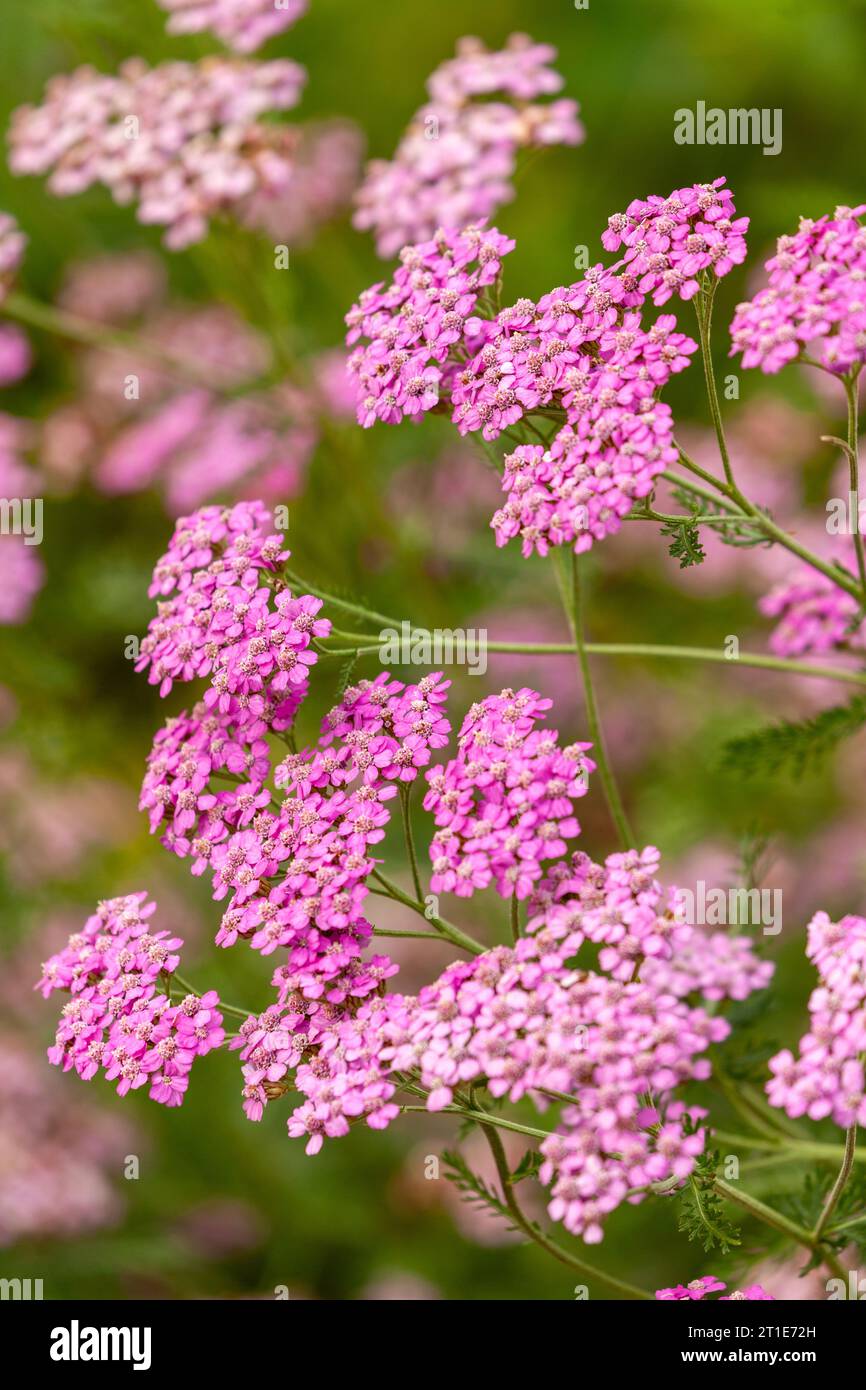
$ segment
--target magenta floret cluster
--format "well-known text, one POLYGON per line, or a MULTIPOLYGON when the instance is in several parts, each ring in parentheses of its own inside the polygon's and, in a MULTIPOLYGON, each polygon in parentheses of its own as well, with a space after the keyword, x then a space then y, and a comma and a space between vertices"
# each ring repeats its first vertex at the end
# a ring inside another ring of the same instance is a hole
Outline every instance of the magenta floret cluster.
POLYGON ((183 991, 180 999, 173 1002, 171 978, 178 965, 182 940, 166 931, 152 931, 148 922, 156 907, 143 892, 102 902, 80 932, 72 936, 65 948, 46 962, 38 986, 45 998, 58 991, 70 995, 63 1007, 54 1044, 48 1051, 49 1061, 88 1080, 100 1073, 116 1083, 119 1096, 148 1085, 150 1099, 173 1107, 182 1104, 194 1060, 221 1045, 225 1038, 217 993, 210 991, 200 997, 183 991))
POLYGON ((15 174, 49 174, 48 188, 59 197, 77 194, 98 183, 106 187, 119 204, 137 203, 139 221, 166 227, 165 244, 175 250, 204 238, 211 217, 242 209, 257 192, 278 192, 291 177, 291 137, 282 127, 260 121, 265 112, 286 110, 296 106, 306 77, 303 69, 289 59, 262 63, 210 56, 197 63, 171 61, 152 68, 139 59, 127 60, 115 76, 87 67, 49 79, 42 106, 24 106, 14 111, 10 129, 10 167, 15 174))
POLYGON ((470 961, 454 964, 416 997, 389 995, 369 999, 354 1017, 337 1024, 333 1038, 297 1071, 296 1085, 308 1098, 289 1120, 289 1134, 308 1137, 308 1152, 317 1152, 325 1137, 338 1137, 359 1117, 380 1128, 396 1116, 393 1073, 416 1076, 426 1092, 429 1111, 446 1109, 470 1083, 485 1083, 493 1096, 515 1102, 528 1095, 543 1106, 547 1096, 569 1099, 556 1132, 542 1144, 541 1180, 551 1188, 550 1215, 590 1243, 601 1239, 603 1219, 623 1201, 641 1200, 630 1190, 654 1182, 688 1177, 705 1144, 698 1111, 688 1111, 672 1094, 680 1082, 709 1076, 709 1062, 699 1054, 728 1034, 729 1024, 639 981, 623 981, 573 968, 570 962, 585 938, 557 912, 536 921, 514 947, 497 947, 470 961))
POLYGON ((732 194, 723 177, 708 184, 698 184, 675 190, 666 198, 656 195, 632 201, 624 213, 611 215, 601 241, 609 252, 624 248, 623 262, 638 281, 641 296, 650 296, 658 307, 674 296, 688 301, 698 293, 701 273, 709 270, 718 278, 727 274, 747 257, 745 235, 749 225, 749 217, 737 217, 732 194))
POLYGON ((379 283, 366 290, 346 317, 350 355, 348 368, 358 387, 358 421, 367 428, 378 419, 390 423, 435 409, 456 375, 456 364, 448 360, 454 346, 462 343, 470 315, 474 313, 481 292, 499 278, 502 257, 513 249, 515 243, 494 229, 476 225, 457 233, 439 229, 430 240, 402 248, 399 266, 389 286, 379 283))
POLYGON ((616 214, 602 240, 609 249, 625 245, 625 257, 610 267, 596 265, 574 284, 553 289, 535 302, 525 297, 500 310, 499 261, 514 245, 495 230, 440 228, 431 241, 404 247, 393 283, 368 289, 348 315, 349 371, 356 384, 360 424, 391 423, 432 410, 449 413, 461 434, 478 433, 489 442, 534 415, 545 443, 521 443, 506 455, 503 476, 504 503, 491 520, 499 546, 519 537, 525 556, 564 544, 580 553, 616 530, 635 503, 651 494, 658 476, 679 459, 670 407, 657 398, 672 376, 688 367, 698 343, 679 331, 673 314, 645 323, 641 313, 650 295, 657 306, 675 294, 686 300, 744 259, 747 218, 736 218, 732 194, 722 180, 632 204, 628 214, 616 214), (488 276, 466 274, 466 240, 487 240, 488 276))
POLYGON ((520 34, 511 35, 502 51, 489 51, 478 38, 464 38, 458 44, 456 56, 435 69, 428 82, 429 101, 415 114, 391 161, 372 160, 357 196, 356 228, 374 230, 379 256, 389 257, 405 245, 425 241, 441 226, 455 230, 488 217, 513 197, 512 181, 519 151, 558 144, 577 145, 585 138, 575 100, 538 101, 561 90, 563 78, 549 66, 556 58, 556 50, 520 34))
POLYGON ((569 841, 580 833, 572 802, 588 791, 588 775, 596 766, 585 754, 592 745, 578 742, 561 749, 556 731, 537 726, 553 704, 528 688, 505 690, 470 707, 460 730, 457 757, 428 773, 424 808, 432 813, 437 827, 430 846, 432 891, 468 897, 491 884, 502 897, 526 898, 542 874, 544 861, 563 857, 569 841))
POLYGON ((766 1088, 770 1102, 793 1118, 828 1119, 845 1128, 866 1123, 866 1083, 863 1058, 866 1047, 866 918, 850 915, 834 923, 825 912, 818 912, 808 926, 807 955, 816 967, 820 983, 809 999, 810 1029, 801 1039, 797 1058, 786 1048, 769 1061, 772 1077, 766 1088))
POLYGON ((805 352, 828 370, 842 375, 866 363, 866 229, 860 221, 866 206, 838 207, 831 218, 801 219, 797 233, 779 237, 775 255, 766 262, 769 283, 750 300, 738 305, 731 327, 732 355, 741 353, 743 367, 758 367, 765 373, 773 374, 805 352))
POLYGON ((247 54, 255 51, 265 42, 294 24, 307 8, 307 0, 258 0, 156 0, 160 7, 169 13, 168 32, 174 34, 188 34, 209 31, 236 52, 247 54))

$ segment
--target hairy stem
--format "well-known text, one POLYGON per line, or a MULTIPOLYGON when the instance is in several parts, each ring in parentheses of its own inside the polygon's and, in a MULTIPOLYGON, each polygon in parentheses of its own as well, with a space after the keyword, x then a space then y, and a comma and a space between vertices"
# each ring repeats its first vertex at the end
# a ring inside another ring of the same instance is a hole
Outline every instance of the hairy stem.
POLYGON ((831 1219, 833 1213, 841 1197, 853 1169, 856 1147, 857 1128, 856 1123, 850 1126, 846 1133, 845 1150, 840 1170, 830 1191, 814 1230, 813 1235, 816 1241, 821 1239, 831 1219))

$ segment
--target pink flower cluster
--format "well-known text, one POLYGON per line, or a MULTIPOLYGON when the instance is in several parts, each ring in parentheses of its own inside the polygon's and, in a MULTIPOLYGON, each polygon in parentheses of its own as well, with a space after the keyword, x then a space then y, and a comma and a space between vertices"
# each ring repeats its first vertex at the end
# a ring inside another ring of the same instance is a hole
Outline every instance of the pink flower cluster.
POLYGON ((712 1002, 728 999, 742 1001, 755 992, 767 987, 774 973, 774 964, 755 957, 752 941, 747 936, 733 936, 724 932, 707 933, 693 929, 687 939, 679 941, 671 958, 649 957, 640 969, 641 978, 661 992, 670 993, 680 998, 695 993, 712 1002))
POLYGON ((25 332, 14 323, 1 323, 0 328, 0 389, 16 383, 27 375, 32 365, 33 356, 29 340, 25 332))
POLYGON ((778 238, 776 253, 766 264, 770 282, 752 300, 739 304, 731 325, 732 355, 742 353, 743 367, 757 367, 771 375, 806 351, 829 371, 843 374, 866 363, 866 229, 859 220, 866 210, 865 204, 852 208, 838 207, 831 218, 801 219, 797 233, 778 238))
MULTIPOLYGON (((503 485, 507 500, 491 520, 499 546, 519 535, 525 556, 564 543, 581 552, 617 529, 635 501, 651 494, 657 477, 677 458, 670 407, 658 401, 659 390, 688 365, 698 343, 678 331, 672 314, 645 328, 639 310, 653 281, 633 257, 608 269, 598 264, 573 286, 555 288, 535 303, 527 298, 493 314, 490 296, 479 297, 478 287, 498 278, 500 256, 514 246, 491 228, 494 247, 486 253, 493 273, 480 281, 456 267, 455 253, 465 262, 465 240, 483 235, 475 227, 460 235, 440 230, 434 241, 402 249, 402 265, 390 287, 372 286, 347 316, 349 345, 365 340, 351 355, 348 367, 358 386, 358 419, 366 427, 381 419, 389 423, 430 410, 448 408, 461 434, 479 431, 489 441, 537 411, 561 423, 546 445, 520 445, 506 457, 503 485), (450 273, 443 283, 443 263, 450 273)), ((711 205, 728 208, 729 193, 712 190, 711 205)), ((728 262, 715 260, 719 274, 728 262)))
POLYGON ((617 213, 610 217, 601 241, 607 250, 616 251, 624 245, 624 263, 636 278, 641 296, 651 295, 656 306, 664 304, 674 295, 686 300, 693 298, 700 288, 700 276, 709 269, 720 279, 746 258, 745 234, 750 223, 747 217, 737 217, 731 190, 725 187, 724 177, 712 182, 674 190, 667 198, 652 194, 647 200, 635 199, 624 213, 617 213))
POLYGON ((390 1073, 411 1074, 428 1093, 427 1107, 434 1112, 448 1106, 466 1084, 485 1081, 493 1096, 515 1102, 527 1095, 544 1104, 545 1093, 571 1097, 557 1130, 542 1145, 541 1181, 551 1187, 550 1215, 590 1243, 601 1240, 603 1218, 624 1200, 639 1201, 642 1194, 627 1195, 632 1188, 688 1176, 704 1146, 704 1134, 694 1123, 701 1117, 671 1098, 680 1082, 709 1075, 709 1063, 698 1055, 728 1034, 728 1023, 640 983, 625 983, 570 967, 582 938, 557 917, 537 923, 513 948, 499 947, 454 965, 416 997, 376 996, 336 1027, 333 1040, 300 1069, 295 1083, 308 1099, 290 1118, 289 1133, 309 1136, 308 1152, 318 1152, 324 1136, 342 1136, 352 1121, 363 1117, 382 1128, 397 1112, 390 1073))
POLYGON ((446 362, 455 344, 461 343, 481 292, 497 280, 503 256, 514 249, 514 243, 495 229, 472 226, 459 233, 439 229, 430 240, 401 250, 401 264, 387 288, 380 282, 365 291, 346 317, 348 346, 353 347, 348 366, 358 385, 358 420, 365 428, 380 420, 390 423, 434 409, 455 375, 455 364, 446 362))
POLYGON ((235 51, 246 54, 253 52, 269 39, 294 24, 307 8, 307 0, 158 0, 159 5, 169 13, 168 32, 174 34, 186 34, 210 31, 235 51))
MULTIPOLYGON (((779 620, 769 639, 769 646, 774 653, 783 657, 799 657, 805 655, 821 655, 845 647, 861 651, 866 644, 866 636, 860 607, 856 599, 832 582, 830 578, 804 564, 798 566, 790 577, 780 582, 759 601, 759 609, 765 616, 779 620)), ((846 562, 850 572, 854 561, 853 546, 848 545, 840 558, 846 562)))
POLYGON ((566 420, 548 447, 522 444, 504 459, 503 488, 507 500, 490 521, 499 546, 519 536, 523 554, 546 553, 550 546, 568 545, 580 553, 608 535, 615 534, 636 500, 650 495, 659 474, 678 459, 670 408, 656 397, 673 373, 684 370, 698 344, 676 331, 674 316, 664 315, 648 330, 643 330, 638 312, 626 312, 620 320, 609 296, 628 302, 623 279, 598 267, 585 282, 543 297, 525 330, 495 346, 489 343, 461 378, 461 401, 454 414, 461 431, 480 427, 488 439, 535 408, 562 409, 566 420), (592 301, 607 306, 599 316, 592 301))
POLYGON ((138 203, 139 221, 166 227, 165 244, 178 250, 204 238, 210 217, 242 209, 254 193, 283 187, 292 172, 284 128, 258 120, 266 111, 291 109, 297 103, 306 74, 291 60, 258 63, 212 56, 197 63, 169 62, 150 69, 141 59, 130 59, 112 76, 84 67, 49 80, 43 106, 23 106, 13 113, 10 134, 10 166, 15 174, 49 174, 49 189, 60 197, 78 193, 96 184, 105 185, 119 204, 138 203))
MULTIPOLYGON (((680 1285, 656 1291, 655 1299, 665 1301, 701 1301, 708 1293, 717 1293, 726 1288, 726 1283, 712 1276, 704 1276, 692 1281, 687 1285, 680 1285)), ((718 1301, 776 1301, 773 1295, 766 1292, 758 1283, 735 1291, 730 1295, 723 1295, 718 1301)))
POLYGON ((7 213, 0 211, 0 303, 1 303, 18 272, 23 259, 28 238, 20 229, 14 217, 7 213))
POLYGON ((572 802, 588 791, 588 775, 596 765, 584 755, 592 745, 580 742, 561 749, 556 731, 536 727, 553 703, 525 687, 516 692, 507 689, 470 707, 460 730, 458 757, 427 773, 428 788, 423 807, 433 813, 437 829, 430 846, 432 892, 451 892, 466 898, 492 883, 501 897, 525 899, 542 876, 542 862, 564 856, 568 841, 580 833, 572 802))
POLYGON ((807 954, 816 967, 820 982, 809 999, 810 1029, 801 1039, 797 1058, 786 1048, 769 1061, 772 1077, 765 1088, 770 1102, 793 1118, 828 1119, 845 1128, 866 1122, 866 1084, 863 1055, 866 1050, 866 919, 849 915, 834 923, 825 912, 818 912, 809 924, 807 954))
POLYGON ((218 996, 212 990, 202 997, 186 993, 179 1003, 172 1003, 170 977, 177 968, 182 940, 164 931, 152 932, 147 924, 156 907, 143 892, 103 902, 63 950, 46 961, 38 987, 46 998, 57 990, 69 994, 48 1060, 89 1080, 102 1070, 107 1080, 116 1081, 119 1096, 148 1084, 150 1098, 171 1107, 182 1104, 194 1059, 221 1045, 224 1039, 218 996), (158 991, 159 982, 170 992, 158 991))
POLYGON ((275 782, 288 791, 275 816, 265 809, 270 794, 251 799, 246 831, 209 851, 217 898, 233 890, 216 942, 227 947, 241 937, 266 956, 282 948, 289 954, 272 978, 282 1001, 289 997, 341 1007, 366 996, 397 969, 386 957, 359 959, 372 933, 363 913, 370 875, 377 864, 372 848, 382 841, 391 816, 387 804, 430 760, 432 750, 445 745, 451 727, 442 710, 448 684, 435 674, 407 687, 385 675, 347 689, 340 704, 325 718, 323 735, 313 753, 290 754, 275 769, 275 782))
POLYGON ((465 37, 458 44, 456 57, 443 63, 428 79, 429 102, 415 114, 391 161, 372 160, 357 198, 356 227, 374 231, 380 256, 389 257, 405 245, 428 240, 439 227, 458 229, 485 218, 513 197, 512 179, 519 150, 562 144, 577 145, 585 138, 576 102, 566 99, 541 103, 537 99, 559 91, 564 81, 549 65, 557 58, 555 49, 515 33, 501 51, 488 51, 479 39, 465 37))

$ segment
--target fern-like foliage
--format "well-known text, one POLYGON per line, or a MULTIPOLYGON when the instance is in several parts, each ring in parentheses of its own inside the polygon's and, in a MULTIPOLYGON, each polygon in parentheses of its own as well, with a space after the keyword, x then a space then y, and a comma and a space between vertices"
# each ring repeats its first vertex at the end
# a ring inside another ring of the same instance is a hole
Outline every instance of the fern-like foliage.
POLYGON ((866 697, 858 696, 845 705, 836 706, 799 721, 779 721, 749 734, 737 737, 727 742, 722 749, 721 764, 723 770, 746 777, 785 770, 797 775, 820 764, 844 739, 853 735, 866 723, 866 697))
POLYGON ((670 538, 669 553, 672 558, 678 559, 680 568, 683 569, 702 564, 706 557, 700 538, 699 528, 693 517, 684 517, 679 521, 665 523, 661 528, 661 535, 670 538))
POLYGON ((509 1230, 516 1230, 511 1214, 503 1201, 470 1167, 461 1154, 457 1151, 447 1150, 442 1153, 442 1160, 445 1167, 444 1175, 455 1187, 460 1194, 462 1200, 469 1204, 486 1209, 506 1221, 509 1230))
POLYGON ((699 1241, 707 1252, 716 1248, 724 1255, 741 1243, 740 1232, 724 1213, 722 1199, 714 1189, 714 1182, 719 1162, 719 1152, 708 1151, 701 1158, 679 1198, 678 1229, 687 1235, 688 1239, 699 1241))

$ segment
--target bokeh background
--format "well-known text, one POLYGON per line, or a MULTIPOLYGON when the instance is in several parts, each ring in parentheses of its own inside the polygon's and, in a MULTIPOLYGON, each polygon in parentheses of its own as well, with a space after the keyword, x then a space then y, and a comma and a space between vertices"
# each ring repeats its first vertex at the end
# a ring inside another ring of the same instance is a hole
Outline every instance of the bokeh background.
MULTIPOLYGON (((146 585, 171 530, 164 478, 122 495, 107 490, 96 460, 117 428, 98 385, 106 358, 34 328, 30 374, 0 394, 45 496, 44 582, 26 616, 0 631, 0 1275, 43 1278, 46 1298, 269 1296, 281 1284, 296 1298, 570 1299, 575 1277, 461 1205, 447 1182, 425 1180, 425 1161, 452 1139, 446 1122, 405 1121, 378 1135, 364 1129, 308 1160, 274 1105, 257 1127, 244 1120, 236 1054, 211 1055, 178 1112, 54 1073, 43 1060, 55 1009, 29 993, 41 959, 105 897, 146 887, 188 945, 184 971, 233 1002, 262 1007, 271 967, 248 951, 211 946, 219 915, 206 886, 150 839, 136 796, 152 734, 168 712, 125 657, 127 636, 144 632, 151 610, 146 585), (138 1179, 123 1176, 128 1155, 140 1158, 138 1179)), ((369 155, 388 157, 424 94, 425 79, 465 33, 497 46, 516 29, 557 45, 566 94, 580 100, 586 143, 533 157, 518 176, 516 200, 495 219, 519 244, 505 267, 509 300, 572 281, 576 246, 598 259, 606 218, 636 197, 725 174, 750 222, 750 258, 717 295, 716 353, 727 351, 725 326, 781 231, 862 196, 866 5, 854 0, 592 0, 585 11, 564 0, 312 1, 307 16, 262 52, 294 57, 309 70, 300 119, 355 122, 369 155), (783 109, 783 151, 773 159, 756 147, 677 147, 674 110, 696 104, 783 109)), ((594 664, 613 757, 641 840, 660 845, 673 882, 738 883, 749 866, 784 893, 784 932, 767 946, 779 965, 777 986, 743 1026, 743 1050, 761 1058, 801 1033, 811 978, 803 958, 805 922, 819 905, 835 912, 866 910, 863 737, 846 744, 836 761, 796 778, 748 776, 720 765, 725 740, 781 714, 804 714, 843 698, 831 686, 728 667, 672 666, 626 658, 594 664)), ((488 523, 499 494, 492 472, 443 420, 364 433, 326 403, 299 447, 288 497, 294 566, 312 582, 430 626, 486 626, 493 638, 564 640, 551 566, 495 547, 488 523)), ((101 190, 61 202, 38 179, 12 178, 0 160, 0 206, 14 213, 30 238, 21 287, 38 301, 86 309, 94 290, 81 267, 97 258, 136 254, 119 276, 142 275, 149 314, 219 305, 260 334, 274 363, 310 363, 342 342, 342 317, 361 289, 384 273, 369 238, 338 213, 276 272, 271 241, 222 226, 191 250, 173 255, 101 190)), ((654 530, 641 524, 593 552, 590 630, 595 639, 721 645, 729 634, 762 651, 769 631, 755 604, 780 573, 774 554, 709 546, 707 564, 681 574, 654 530)), ((840 431, 844 401, 795 371, 772 380, 740 372, 740 401, 728 407, 735 459, 756 496, 805 535, 823 529, 823 498, 837 491, 838 456, 819 436, 840 431)), ((132 54, 152 62, 218 51, 214 42, 166 37, 163 12, 148 0, 3 0, 0 124, 20 102, 38 100, 47 77, 85 62, 110 71, 132 54)), ((755 1231, 735 1258, 706 1257, 679 1232, 669 1203, 618 1210, 596 1258, 650 1289, 712 1270, 733 1276, 762 1260, 768 1247, 755 1231)), ((557 727, 574 737, 586 730, 571 658, 495 659, 483 680, 456 671, 452 711, 502 684, 531 683, 554 697, 557 727)), ((712 458, 698 367, 667 392, 696 456, 712 458)), ((585 848, 599 856, 615 847, 598 791, 581 804, 585 848)), ((305 719, 311 731, 341 679, 335 663, 322 666, 305 719)), ((800 1184, 803 1173, 755 1168, 751 1186, 769 1195, 800 1184)), ((403 949, 406 987, 415 988, 446 961, 403 949)), ((461 918, 497 940, 497 904, 476 900, 461 918)))

